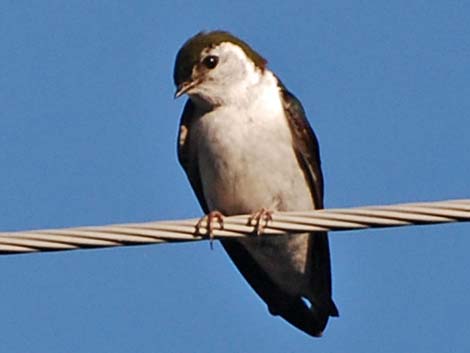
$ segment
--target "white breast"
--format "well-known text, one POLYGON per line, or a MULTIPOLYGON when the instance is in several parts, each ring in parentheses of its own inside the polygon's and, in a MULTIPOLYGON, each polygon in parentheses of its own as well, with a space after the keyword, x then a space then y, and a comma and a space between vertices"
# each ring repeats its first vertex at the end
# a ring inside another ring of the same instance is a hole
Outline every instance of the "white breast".
POLYGON ((194 126, 194 136, 198 151, 198 160, 204 195, 210 209, 216 209, 227 215, 253 212, 263 207, 276 210, 304 210, 313 208, 313 201, 303 173, 299 167, 292 145, 292 137, 284 113, 277 83, 273 75, 268 72, 265 79, 257 87, 252 99, 243 107, 235 105, 222 106, 202 117, 194 126))
MULTIPOLYGON (((191 137, 192 141, 197 147, 197 156, 205 200, 210 210, 218 210, 227 215, 252 213, 263 208, 274 210, 306 210, 314 208, 314 202, 304 175, 298 163, 292 144, 292 136, 284 113, 276 78, 267 70, 259 84, 250 92, 244 92, 243 102, 242 106, 236 104, 224 105, 205 115, 196 122, 191 137)), ((275 238, 244 239, 240 241, 277 284, 293 294, 302 293, 308 297, 312 297, 308 272, 309 264, 308 251, 310 238, 308 234, 275 238)))

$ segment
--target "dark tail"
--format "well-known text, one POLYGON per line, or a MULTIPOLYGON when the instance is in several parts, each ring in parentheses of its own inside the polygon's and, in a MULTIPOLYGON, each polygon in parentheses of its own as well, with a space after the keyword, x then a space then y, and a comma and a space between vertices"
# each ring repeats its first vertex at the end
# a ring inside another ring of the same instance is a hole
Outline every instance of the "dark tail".
POLYGON ((327 238, 325 243, 325 233, 321 233, 320 240, 313 249, 316 250, 325 249, 326 243, 326 254, 319 250, 321 269, 312 277, 317 279, 318 291, 315 302, 311 308, 300 296, 293 296, 287 293, 274 283, 269 276, 257 263, 243 246, 237 240, 223 240, 222 244, 236 266, 241 273, 257 293, 267 304, 271 314, 280 316, 294 326, 308 334, 315 337, 320 337, 326 326, 330 316, 338 316, 338 311, 334 303, 331 298, 331 284, 328 245, 327 238), (325 301, 320 299, 325 297, 325 301))
POLYGON ((271 314, 280 316, 294 326, 308 334, 315 337, 321 337, 324 330, 328 322, 330 316, 335 317, 339 315, 336 306, 332 300, 326 305, 319 307, 309 307, 303 299, 299 298, 291 298, 289 301, 285 302, 280 306, 274 307, 268 307, 271 314))

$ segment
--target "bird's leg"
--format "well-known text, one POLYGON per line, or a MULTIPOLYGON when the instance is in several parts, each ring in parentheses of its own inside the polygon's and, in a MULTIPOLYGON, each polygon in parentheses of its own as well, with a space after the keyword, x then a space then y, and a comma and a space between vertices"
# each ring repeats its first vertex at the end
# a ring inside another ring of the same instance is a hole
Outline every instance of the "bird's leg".
POLYGON ((195 227, 196 229, 196 235, 199 235, 208 237, 210 241, 210 246, 213 250, 213 243, 214 237, 213 233, 214 229, 214 220, 216 220, 221 230, 224 228, 224 224, 223 215, 221 212, 215 210, 210 212, 204 216, 197 222, 195 227), (204 234, 201 230, 205 224, 206 231, 204 234))
POLYGON ((266 208, 261 208, 261 209, 255 212, 249 217, 248 221, 248 225, 250 226, 254 226, 256 233, 257 237, 263 234, 264 228, 268 225, 269 221, 272 221, 272 217, 273 211, 270 210, 266 208))

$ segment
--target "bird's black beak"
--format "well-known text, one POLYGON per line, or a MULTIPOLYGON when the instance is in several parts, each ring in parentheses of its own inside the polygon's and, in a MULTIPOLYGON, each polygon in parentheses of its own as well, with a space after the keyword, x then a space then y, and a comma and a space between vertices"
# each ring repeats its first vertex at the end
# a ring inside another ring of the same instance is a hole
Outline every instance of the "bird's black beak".
POLYGON ((178 98, 184 94, 197 85, 198 82, 196 81, 186 81, 178 85, 178 86, 174 96, 175 99, 178 98))

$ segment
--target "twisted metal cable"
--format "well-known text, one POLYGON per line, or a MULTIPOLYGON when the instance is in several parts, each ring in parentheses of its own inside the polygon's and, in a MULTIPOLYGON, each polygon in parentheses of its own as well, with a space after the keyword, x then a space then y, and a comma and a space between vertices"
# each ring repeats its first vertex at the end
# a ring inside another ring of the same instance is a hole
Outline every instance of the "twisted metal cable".
MULTIPOLYGON (((13 232, 0 232, 0 254, 11 254, 107 247, 150 244, 169 242, 191 241, 207 239, 207 222, 202 223, 198 233, 196 229, 197 219, 121 224, 102 226, 93 226, 58 229, 47 229, 13 232)), ((280 235, 290 232, 323 231, 338 231, 431 224, 470 221, 470 199, 434 202, 397 204, 385 206, 373 206, 298 212, 275 212, 263 231, 263 235, 280 235)), ((225 217, 222 230, 215 225, 213 232, 213 238, 224 238, 250 236, 254 235, 254 226, 250 224, 250 215, 225 217)))

